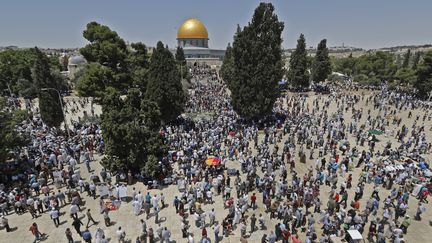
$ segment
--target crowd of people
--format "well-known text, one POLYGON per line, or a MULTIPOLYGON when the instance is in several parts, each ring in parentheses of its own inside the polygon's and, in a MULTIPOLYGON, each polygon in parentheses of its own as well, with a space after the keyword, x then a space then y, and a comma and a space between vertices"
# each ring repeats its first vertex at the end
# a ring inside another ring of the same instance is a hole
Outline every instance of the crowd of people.
MULTIPOLYGON (((430 105, 406 94, 389 91, 385 87, 375 92, 351 92, 346 88, 331 87, 331 94, 311 96, 290 93, 282 95, 275 103, 273 116, 261 121, 244 121, 233 111, 226 85, 219 81, 215 72, 208 68, 192 68, 193 83, 185 109, 186 113, 213 113, 209 117, 192 122, 168 125, 161 128, 161 134, 172 152, 168 159, 174 169, 167 182, 154 182, 152 187, 157 189, 157 184, 176 184, 178 195, 168 195, 163 193, 143 192, 133 187, 130 194, 126 196, 118 179, 113 181, 109 172, 103 169, 98 175, 91 170, 95 154, 103 154, 104 143, 100 126, 75 124, 70 138, 60 135, 58 131, 47 128, 36 114, 31 120, 22 123, 18 130, 31 138, 31 143, 19 154, 19 163, 26 166, 25 173, 10 176, 5 180, 14 183, 2 184, 0 190, 0 209, 3 215, 1 223, 9 232, 8 215, 29 213, 35 221, 28 230, 35 236, 35 242, 45 236, 38 230, 37 219, 41 214, 48 214, 57 228, 63 207, 69 207, 68 216, 77 235, 67 228, 65 232, 67 241, 72 243, 78 234, 85 242, 108 242, 104 230, 93 217, 93 212, 102 214, 106 228, 111 227, 110 215, 126 200, 131 206, 132 215, 139 217, 140 235, 130 235, 138 242, 170 242, 173 231, 164 225, 158 214, 168 207, 173 207, 180 220, 179 226, 186 242, 217 242, 238 234, 242 243, 254 238, 266 242, 328 242, 336 238, 349 240, 351 231, 357 231, 371 242, 403 242, 413 220, 422 220, 432 185, 428 161, 431 145, 426 132, 432 129, 430 105), (99 196, 99 208, 85 211, 86 227, 82 232, 83 223, 78 215, 82 211, 83 199, 95 199, 99 196), (221 163, 209 166, 205 162, 210 155, 219 158, 221 163), (223 211, 216 211, 211 205, 221 199, 225 207, 223 211), (84 178, 77 164, 86 165, 89 178, 84 178), (416 215, 407 215, 407 209, 416 207, 416 215), (200 237, 191 233, 197 229, 202 233, 200 237), (409 111, 407 118, 399 114, 409 111), (95 225, 95 232, 90 232, 91 225, 95 225)), ((119 242, 125 242, 127 229, 118 226, 115 237, 119 242)), ((133 176, 124 172, 121 178, 133 185, 133 176)))

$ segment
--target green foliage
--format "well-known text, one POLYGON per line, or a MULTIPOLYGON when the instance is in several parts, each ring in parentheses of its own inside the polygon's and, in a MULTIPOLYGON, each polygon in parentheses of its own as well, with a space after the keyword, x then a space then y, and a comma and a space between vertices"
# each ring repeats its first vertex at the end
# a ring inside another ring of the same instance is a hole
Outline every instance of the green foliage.
POLYGON ((110 171, 125 171, 129 170, 139 171, 143 171, 146 165, 150 155, 159 158, 167 152, 167 148, 163 143, 162 137, 158 133, 158 128, 160 125, 160 113, 156 104, 147 100, 142 100, 142 93, 137 89, 130 89, 125 98, 121 98, 119 92, 112 88, 108 88, 106 95, 103 99, 102 127, 106 148, 106 159, 102 162, 110 171))
POLYGON ((400 81, 401 84, 412 84, 415 82, 416 78, 416 71, 410 68, 403 68, 401 69, 400 69, 396 72, 395 77, 396 80, 400 81))
POLYGON ((103 97, 105 89, 108 87, 113 87, 115 82, 114 77, 114 73, 108 68, 97 63, 91 63, 86 66, 83 74, 77 81, 75 88, 78 92, 78 95, 85 97, 95 97, 99 99, 103 97))
POLYGON ((358 74, 353 77, 354 82, 356 82, 362 85, 371 85, 375 86, 380 85, 381 81, 374 75, 369 76, 364 74, 358 74))
POLYGON ((367 54, 359 57, 357 60, 355 68, 355 74, 364 74, 370 76, 373 74, 379 79, 383 81, 392 79, 397 70, 397 67, 394 61, 394 56, 390 53, 378 51, 379 52, 367 54))
MULTIPOLYGON (((31 87, 33 82, 32 77, 32 70, 36 57, 33 49, 20 49, 18 50, 7 50, 0 53, 0 89, 2 90, 10 88, 12 92, 18 94, 21 90, 27 89, 31 87)), ((34 90, 30 95, 35 96, 34 90)))
POLYGON ((228 84, 233 77, 234 77, 234 59, 232 53, 232 48, 229 42, 228 45, 226 49, 224 58, 223 63, 220 70, 220 74, 223 80, 228 84))
POLYGON ((249 119, 262 117, 271 113, 273 105, 278 95, 278 81, 282 80, 283 72, 282 53, 281 46, 282 40, 281 36, 284 26, 283 22, 279 21, 277 16, 274 12, 274 6, 270 3, 260 3, 260 5, 256 8, 251 22, 236 34, 233 45, 232 54, 234 63, 233 68, 233 75, 228 67, 225 71, 224 77, 229 80, 228 85, 231 92, 231 96, 234 110, 241 116, 249 119))
POLYGON ((409 48, 408 51, 405 53, 403 62, 402 67, 403 68, 408 68, 409 66, 411 54, 411 50, 409 48))
POLYGON ((190 80, 191 77, 190 76, 187 65, 186 66, 186 61, 183 49, 182 47, 178 46, 176 52, 175 57, 177 64, 180 75, 181 73, 181 78, 184 79, 190 80))
POLYGON ((5 162, 8 158, 11 152, 20 147, 25 145, 28 141, 20 134, 16 130, 16 125, 27 119, 28 119, 28 114, 24 111, 20 110, 6 109, 6 103, 4 97, 0 101, 0 163, 5 162))
POLYGON ((51 127, 59 127, 63 119, 63 113, 60 102, 58 93, 54 90, 59 88, 57 83, 51 74, 48 57, 37 48, 35 48, 36 55, 36 59, 32 75, 35 84, 37 88, 39 103, 39 108, 41 115, 41 117, 45 124, 51 127), (47 90, 41 90, 43 89, 49 89, 47 90))
POLYGON ((363 81, 369 84, 372 83, 379 83, 382 81, 392 81, 395 77, 397 70, 397 65, 393 54, 386 52, 378 51, 374 53, 369 53, 356 58, 351 57, 334 59, 334 70, 345 74, 351 76, 357 77, 357 81, 361 77, 360 80, 364 80, 362 79, 366 76, 368 79, 363 81), (359 76, 360 75, 365 75, 365 76, 359 76))
POLYGON ((347 57, 339 58, 334 58, 333 61, 333 69, 334 71, 342 73, 348 76, 351 76, 355 74, 356 58, 353 58, 352 53, 347 57))
MULTIPOLYGON (((143 48, 143 44, 139 43, 134 44, 133 48, 137 48, 135 53, 130 56, 123 38, 122 40, 115 31, 113 31, 108 27, 95 22, 89 22, 85 31, 84 29, 83 36, 91 43, 80 49, 81 54, 83 55, 88 62, 95 62, 109 68, 112 73, 112 79, 107 81, 112 87, 122 91, 131 86, 132 80, 131 74, 129 69, 131 65, 128 65, 128 61, 132 61, 132 65, 136 65, 142 62, 142 51, 146 54, 145 45, 143 48)), ((94 91, 89 91, 85 93, 91 93, 94 91)), ((91 85, 85 85, 89 87, 91 85)))
POLYGON ((432 90, 432 51, 428 51, 424 56, 423 61, 417 68, 417 79, 414 85, 418 92, 418 95, 422 98, 427 98, 432 90))
POLYGON ((134 50, 129 54, 128 59, 129 70, 130 70, 132 77, 132 86, 140 89, 144 94, 146 89, 147 83, 147 75, 149 64, 149 56, 147 51, 147 47, 143 43, 140 42, 136 43, 132 43, 131 46, 134 50))
POLYGON ((183 110, 186 100, 186 96, 182 88, 180 77, 173 55, 168 49, 164 47, 163 43, 159 41, 152 55, 148 72, 148 82, 145 97, 149 100, 155 102, 158 106, 161 113, 161 117, 164 122, 168 122, 177 118, 183 110))
MULTIPOLYGON (((0 53, 0 90, 11 89, 12 92, 19 95, 32 98, 37 96, 37 87, 33 79, 32 73, 37 57, 34 47, 30 49, 7 50, 0 53)), ((62 90, 68 89, 66 80, 60 74, 60 64, 57 56, 52 56, 48 58, 47 56, 49 69, 54 80, 57 84, 57 87, 62 90)))
POLYGON ((418 51, 417 51, 414 56, 412 67, 413 70, 416 70, 421 58, 422 52, 418 51))
POLYGON ((312 80, 315 81, 319 82, 321 81, 325 81, 327 78, 331 73, 331 64, 329 56, 329 52, 327 47, 326 44, 327 41, 328 40, 324 39, 318 44, 317 51, 314 61, 312 65, 312 80))
POLYGON ((292 53, 290 61, 290 65, 287 76, 288 80, 291 81, 293 86, 299 88, 305 88, 309 87, 309 75, 307 71, 308 65, 308 61, 306 47, 306 43, 305 38, 303 34, 301 34, 297 42, 297 46, 294 52, 292 53))
POLYGON ((89 22, 87 26, 83 33, 84 38, 87 39, 90 43, 80 50, 81 54, 84 56, 87 61, 92 62, 97 62, 107 66, 113 69, 117 69, 119 66, 124 67, 125 60, 127 56, 127 49, 124 40, 120 38, 116 32, 111 30, 109 27, 102 25, 96 22, 89 22))
POLYGON ((186 61, 183 49, 182 47, 178 46, 176 52, 175 57, 176 61, 180 64, 185 64, 186 61))
POLYGON ((137 43, 132 43, 131 46, 132 47, 134 51, 129 54, 128 58, 128 62, 131 66, 131 69, 143 68, 147 69, 149 64, 149 58, 147 50, 147 48, 144 43, 139 42, 137 43))

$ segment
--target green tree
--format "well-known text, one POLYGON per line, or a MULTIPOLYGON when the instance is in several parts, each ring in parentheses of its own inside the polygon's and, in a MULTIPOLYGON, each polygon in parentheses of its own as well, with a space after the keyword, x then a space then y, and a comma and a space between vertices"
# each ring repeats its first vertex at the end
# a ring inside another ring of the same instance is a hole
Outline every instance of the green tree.
POLYGON ((333 60, 333 69, 337 72, 343 73, 344 74, 348 76, 350 76, 354 75, 355 71, 356 60, 357 59, 352 56, 352 53, 350 53, 350 55, 348 57, 336 58, 333 60))
POLYGON ((321 81, 325 81, 327 78, 331 73, 331 64, 329 56, 329 52, 327 47, 326 44, 327 40, 323 39, 318 45, 317 50, 314 61, 312 65, 312 80, 315 81, 319 82, 321 81))
POLYGON ((149 64, 149 56, 147 51, 147 47, 143 43, 139 42, 140 43, 132 43, 131 46, 134 51, 130 53, 128 59, 129 67, 130 73, 131 71, 133 87, 140 88, 141 92, 145 93, 147 84, 147 75, 149 64))
POLYGON ((60 98, 55 90, 58 90, 58 85, 51 74, 48 57, 43 53, 36 47, 35 50, 36 55, 36 59, 34 67, 32 76, 37 88, 39 103, 39 108, 42 120, 44 121, 44 123, 51 127, 59 127, 63 120, 63 113, 60 102, 60 98))
POLYGON ((270 3, 260 3, 260 5, 256 8, 251 22, 235 35, 232 52, 234 62, 233 74, 228 83, 231 94, 234 109, 239 115, 248 119, 258 118, 270 114, 272 111, 273 105, 279 93, 278 86, 278 82, 282 79, 283 73, 282 53, 281 46, 282 40, 281 36, 284 26, 283 22, 279 21, 277 16, 274 12, 274 6, 270 3))
POLYGON ((413 70, 416 70, 418 65, 419 64, 422 53, 423 52, 417 51, 414 56, 412 67, 413 70))
POLYGON ((432 51, 428 51, 424 56, 423 61, 418 67, 417 70, 417 79, 414 85, 418 92, 418 95, 422 98, 427 98, 432 90, 432 51))
POLYGON ((411 50, 409 48, 408 51, 405 53, 403 62, 402 67, 403 68, 408 68, 409 66, 411 54, 411 50))
POLYGON ((91 43, 80 49, 81 54, 84 56, 87 61, 92 62, 97 62, 107 66, 115 70, 119 67, 124 67, 125 61, 127 57, 127 48, 125 43, 123 39, 121 39, 115 31, 113 31, 107 26, 102 25, 96 22, 91 22, 87 24, 86 29, 83 33, 84 38, 88 40, 91 43))
POLYGON ((297 42, 297 46, 295 50, 291 55, 290 64, 287 76, 289 81, 291 81, 293 86, 300 88, 305 88, 309 87, 309 75, 307 69, 307 58, 306 43, 305 38, 303 34, 301 34, 297 42))
POLYGON ((83 74, 77 81, 75 88, 78 92, 78 95, 85 97, 95 97, 99 99, 104 96, 105 89, 108 87, 113 87, 114 82, 114 73, 108 68, 98 63, 91 63, 86 66, 83 74))
POLYGON ((228 84, 233 77, 234 73, 234 59, 232 55, 232 48, 229 42, 228 45, 226 49, 224 59, 220 70, 220 74, 223 80, 228 84))
POLYGON ((380 51, 376 51, 378 52, 368 54, 361 56, 356 60, 354 75, 363 74, 369 76, 369 77, 376 76, 376 78, 382 81, 391 81, 394 77, 397 70, 397 65, 396 65, 394 56, 390 53, 380 51))
POLYGON ((157 130, 160 124, 160 113, 156 104, 147 100, 143 100, 142 94, 139 89, 130 89, 125 97, 121 98, 119 92, 112 88, 108 88, 105 96, 103 99, 102 129, 106 146, 106 159, 103 160, 103 164, 111 171, 126 171, 131 170, 137 172, 146 171, 154 176, 158 167, 148 166, 148 162, 153 163, 155 159, 159 159, 167 152, 167 148, 163 143, 162 137, 159 135, 157 130), (150 167, 154 171, 145 170, 150 167))
POLYGON ((32 76, 32 70, 36 57, 34 49, 19 49, 17 50, 7 50, 0 53, 0 90, 4 90, 7 89, 16 94, 20 94, 27 91, 26 95, 33 97, 37 96, 34 87, 32 76))
POLYGON ((80 49, 80 52, 88 62, 95 62, 109 68, 113 73, 113 81, 110 86, 123 91, 132 85, 132 78, 129 69, 128 61, 129 53, 126 45, 123 39, 119 37, 117 33, 108 27, 95 22, 91 22, 87 24, 82 36, 91 43, 80 49))
POLYGON ((186 96, 183 90, 178 70, 176 64, 176 62, 172 54, 168 49, 164 47, 163 43, 159 41, 151 57, 148 74, 148 82, 145 97, 149 100, 155 102, 158 106, 161 113, 161 117, 164 122, 169 122, 177 118, 181 113, 183 111, 186 100, 186 96))
POLYGON ((175 57, 177 64, 180 75, 181 73, 181 78, 184 79, 190 80, 191 77, 190 77, 186 63, 185 55, 182 47, 178 46, 176 52, 175 57))
POLYGON ((176 61, 180 64, 184 64, 186 60, 185 57, 183 49, 181 46, 178 46, 176 52, 175 57, 176 61))
POLYGON ((17 132, 16 127, 19 123, 28 118, 28 114, 24 111, 21 110, 7 109, 6 103, 6 99, 0 96, 0 163, 5 162, 9 157, 11 152, 25 145, 28 141, 21 134, 17 132))
POLYGON ((408 84, 412 84, 415 82, 416 78, 416 71, 410 68, 402 68, 398 70, 395 75, 395 79, 400 81, 401 83, 408 84))

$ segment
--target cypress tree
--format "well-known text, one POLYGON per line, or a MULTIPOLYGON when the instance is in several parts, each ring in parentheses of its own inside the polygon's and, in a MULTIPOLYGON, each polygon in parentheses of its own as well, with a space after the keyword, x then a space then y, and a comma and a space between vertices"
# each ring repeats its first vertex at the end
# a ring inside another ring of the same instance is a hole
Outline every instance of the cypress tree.
POLYGON ((326 45, 326 39, 324 39, 318 44, 317 51, 312 67, 312 80, 317 82, 324 81, 331 73, 331 64, 328 52, 328 49, 326 45))
POLYGON ((403 68, 408 68, 411 54, 411 52, 409 48, 408 51, 405 53, 403 62, 402 67, 403 68))
POLYGON ((63 121, 63 113, 60 102, 58 94, 54 89, 58 88, 54 79, 51 74, 49 62, 48 57, 43 53, 36 47, 35 50, 36 55, 36 59, 32 75, 37 88, 39 103, 39 108, 42 119, 44 123, 50 127, 56 127, 58 128, 63 121))
POLYGON ((161 113, 161 117, 164 122, 168 122, 177 118, 183 110, 186 101, 186 97, 181 85, 180 75, 173 56, 169 50, 164 47, 163 43, 159 41, 151 57, 148 73, 148 80, 145 98, 158 104, 161 113))
POLYGON ((412 67, 413 70, 416 70, 420 60, 422 52, 418 51, 417 51, 414 56, 412 67))
POLYGON ((175 57, 176 61, 180 64, 184 64, 185 60, 186 62, 184 52, 182 47, 178 46, 176 52, 175 57))
POLYGON ((429 94, 432 90, 432 51, 428 51, 425 55, 423 59, 423 62, 418 66, 417 71, 417 80, 414 84, 414 85, 418 92, 418 95, 422 98, 427 98, 429 94))
POLYGON ((305 38, 303 34, 301 34, 297 42, 297 46, 294 52, 292 53, 290 61, 290 65, 288 73, 288 80, 291 81, 293 86, 297 88, 305 88, 309 87, 309 76, 307 72, 307 55, 305 38))
POLYGON ((278 95, 278 83, 281 79, 283 74, 282 53, 281 46, 282 40, 281 36, 284 26, 283 22, 279 21, 277 16, 274 12, 274 6, 270 3, 260 3, 260 5, 256 8, 251 22, 237 33, 233 44, 232 53, 234 63, 232 77, 228 77, 229 81, 229 86, 234 110, 241 116, 247 118, 258 118, 270 114, 272 111, 273 105, 278 95))
POLYGON ((229 85, 230 80, 233 78, 233 72, 234 60, 232 54, 232 48, 229 42, 228 45, 226 49, 224 58, 223 63, 221 67, 220 72, 222 79, 229 85))

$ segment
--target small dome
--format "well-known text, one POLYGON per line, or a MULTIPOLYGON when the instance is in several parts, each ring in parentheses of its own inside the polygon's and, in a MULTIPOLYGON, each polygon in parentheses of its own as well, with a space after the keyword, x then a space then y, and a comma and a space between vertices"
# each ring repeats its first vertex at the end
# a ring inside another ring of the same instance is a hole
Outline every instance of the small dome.
POLYGON ((208 33, 206 28, 204 24, 197 19, 191 18, 192 19, 188 19, 182 23, 178 30, 177 37, 179 39, 208 39, 208 33))
POLYGON ((86 61, 84 57, 80 55, 74 55, 76 56, 71 56, 68 61, 68 64, 71 65, 78 65, 76 66, 82 65, 86 63, 86 61))

